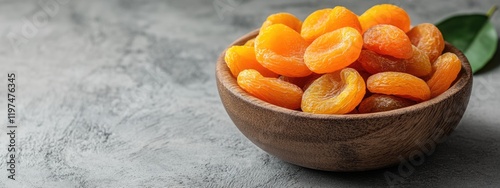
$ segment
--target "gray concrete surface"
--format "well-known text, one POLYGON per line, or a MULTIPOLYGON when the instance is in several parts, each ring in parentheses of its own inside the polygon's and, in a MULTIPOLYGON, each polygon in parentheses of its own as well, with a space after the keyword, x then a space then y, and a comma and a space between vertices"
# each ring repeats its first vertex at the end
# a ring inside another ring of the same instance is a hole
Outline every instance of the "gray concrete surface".
MULTIPOLYGON (((0 187, 354 187, 389 186, 384 175, 390 172, 401 177, 396 185, 403 187, 500 187, 500 110, 500 68, 493 66, 475 76, 473 96, 465 116, 456 131, 422 164, 405 174, 400 174, 397 167, 358 173, 342 173, 315 171, 288 164, 260 150, 244 137, 231 122, 220 102, 215 84, 214 73, 216 57, 231 41, 259 26, 268 14, 283 11, 291 12, 303 19, 315 9, 343 5, 359 13, 376 3, 387 2, 398 4, 407 9, 415 24, 426 22, 436 22, 449 15, 468 12, 484 12, 493 4, 500 4, 498 0, 475 1, 471 0, 447 1, 420 0, 404 1, 311 1, 289 0, 273 1, 239 0, 99 1, 54 0, 30 1, 4 1, 0 2, 0 146, 0 187), (11 72, 16 72, 16 89, 17 126, 16 133, 17 161, 15 181, 8 179, 7 147, 9 140, 7 133, 7 74, 11 72)), ((500 32, 500 12, 492 20, 500 32)), ((500 64, 499 53, 493 63, 500 64)))

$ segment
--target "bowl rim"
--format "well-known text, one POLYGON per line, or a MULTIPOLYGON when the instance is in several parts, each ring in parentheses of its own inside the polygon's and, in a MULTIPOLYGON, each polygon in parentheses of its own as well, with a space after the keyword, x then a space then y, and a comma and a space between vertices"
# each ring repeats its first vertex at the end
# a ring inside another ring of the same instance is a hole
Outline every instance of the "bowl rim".
POLYGON ((221 84, 225 88, 235 96, 244 101, 258 107, 278 113, 291 114, 298 117, 326 120, 341 120, 350 119, 357 120, 371 118, 383 118, 397 116, 406 114, 410 111, 419 111, 442 102, 458 93, 467 86, 467 84, 472 78, 472 70, 467 58, 461 51, 449 43, 445 41, 445 47, 448 51, 457 55, 461 61, 462 67, 457 77, 448 90, 441 94, 429 100, 406 107, 388 111, 370 113, 358 114, 315 114, 297 110, 293 110, 271 104, 255 97, 245 91, 237 84, 236 79, 230 72, 229 68, 228 68, 224 59, 226 51, 231 47, 237 45, 242 45, 247 41, 257 36, 259 32, 259 28, 244 35, 233 42, 227 47, 223 51, 217 60, 216 69, 216 75, 217 79, 221 84), (230 79, 224 79, 226 78, 232 78, 230 79))

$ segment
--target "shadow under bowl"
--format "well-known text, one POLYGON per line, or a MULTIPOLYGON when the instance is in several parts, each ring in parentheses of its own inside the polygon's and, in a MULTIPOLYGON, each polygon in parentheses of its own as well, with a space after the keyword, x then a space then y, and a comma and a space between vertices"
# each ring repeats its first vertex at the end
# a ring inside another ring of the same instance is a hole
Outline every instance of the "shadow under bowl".
MULTIPOLYGON (((401 158, 407 159, 420 153, 424 153, 427 148, 435 147, 443 137, 449 135, 459 123, 466 109, 471 94, 472 84, 472 71, 468 61, 462 52, 447 42, 444 52, 450 52, 456 54, 462 62, 462 68, 456 80, 446 92, 430 100, 409 107, 383 112, 364 114, 331 115, 321 114, 314 114, 288 109, 273 105, 252 96, 240 88, 224 61, 225 51, 219 57, 216 67, 216 77, 219 94, 224 107, 237 128, 252 142, 264 151, 290 163, 309 168, 330 171, 362 171, 381 168, 398 164, 401 158)), ((258 29, 245 35, 230 45, 242 45, 248 40, 253 39, 258 33, 258 29)))

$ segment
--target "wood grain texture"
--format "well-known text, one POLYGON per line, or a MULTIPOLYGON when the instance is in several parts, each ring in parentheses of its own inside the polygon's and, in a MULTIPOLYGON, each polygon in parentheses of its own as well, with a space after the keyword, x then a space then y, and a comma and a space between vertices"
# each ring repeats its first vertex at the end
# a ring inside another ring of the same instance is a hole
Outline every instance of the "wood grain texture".
MULTIPOLYGON (((231 42, 260 25, 267 15, 282 11, 290 12, 303 19, 314 10, 339 5, 345 6, 359 14, 374 4, 388 1, 308 1, 298 0, 276 1, 261 1, 255 0, 239 1, 220 17, 213 5, 215 0, 153 0, 145 1, 123 0, 108 0, 64 1, 69 3, 61 5, 58 12, 36 34, 14 51, 7 36, 11 32, 20 33, 24 22, 40 10, 45 1, 0 1, 0 121, 0 188, 35 187, 104 187, 349 187, 380 187, 388 185, 384 177, 385 171, 399 175, 397 166, 368 172, 342 173, 319 171, 292 165, 259 149, 240 132, 227 114, 220 100, 216 85, 215 72, 216 59, 231 42), (8 140, 5 133, 6 107, 6 73, 14 70, 18 75, 19 140, 19 161, 17 181, 7 181, 6 176, 6 147, 8 140)), ((400 187, 498 187, 500 170, 500 122, 498 117, 500 102, 496 94, 500 89, 500 68, 495 68, 474 76, 474 85, 468 108, 459 125, 446 141, 437 147, 434 154, 400 182, 400 187)), ((407 9, 414 23, 433 22, 457 12, 484 12, 498 0, 470 1, 465 0, 449 1, 420 0, 416 1, 394 1, 407 9)), ((494 25, 500 30, 500 19, 493 18, 494 25)), ((347 153, 351 152, 348 147, 340 148, 347 153)))

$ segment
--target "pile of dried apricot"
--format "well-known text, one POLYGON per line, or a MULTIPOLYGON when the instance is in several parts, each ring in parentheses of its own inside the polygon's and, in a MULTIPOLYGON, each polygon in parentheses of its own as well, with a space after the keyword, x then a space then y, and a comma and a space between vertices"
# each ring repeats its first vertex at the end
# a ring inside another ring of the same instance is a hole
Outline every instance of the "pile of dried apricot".
POLYGON ((264 21, 256 38, 249 40, 244 46, 233 46, 226 51, 225 60, 233 76, 237 78, 238 85, 245 91, 262 100, 285 108, 301 110, 305 112, 324 114, 370 113, 391 110, 406 107, 435 97, 446 91, 454 81, 461 69, 461 60, 453 53, 443 53, 445 42, 441 33, 437 27, 428 23, 420 24, 412 28, 409 16, 405 10, 397 6, 389 4, 380 4, 372 7, 359 16, 342 6, 314 11, 303 21, 289 13, 279 13, 271 15, 264 21))

